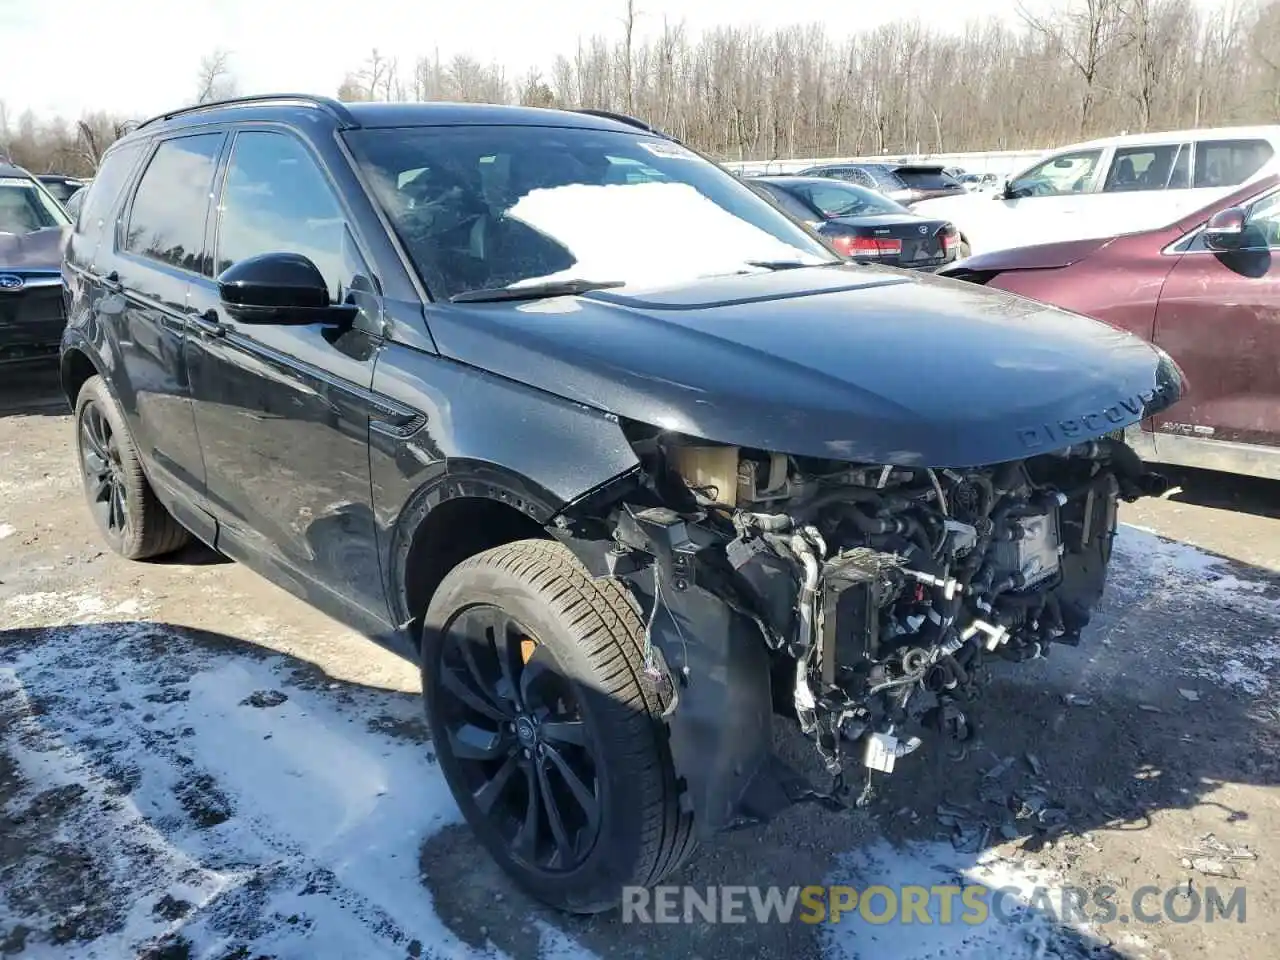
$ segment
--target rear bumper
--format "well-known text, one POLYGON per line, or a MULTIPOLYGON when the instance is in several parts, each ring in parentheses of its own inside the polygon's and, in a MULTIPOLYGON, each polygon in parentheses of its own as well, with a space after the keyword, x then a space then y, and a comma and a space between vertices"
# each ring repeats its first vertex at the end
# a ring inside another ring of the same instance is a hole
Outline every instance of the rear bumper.
POLYGON ((38 362, 57 357, 65 322, 65 312, 61 282, 42 280, 28 284, 16 292, 0 292, 0 366, 38 362))

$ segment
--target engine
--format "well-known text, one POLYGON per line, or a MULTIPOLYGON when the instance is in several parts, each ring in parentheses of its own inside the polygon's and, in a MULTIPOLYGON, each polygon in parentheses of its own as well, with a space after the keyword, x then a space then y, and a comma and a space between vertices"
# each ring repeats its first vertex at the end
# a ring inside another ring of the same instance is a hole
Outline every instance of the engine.
POLYGON ((1157 493, 1160 481, 1118 437, 1098 440, 1030 459, 980 468, 936 469, 843 463, 654 437, 641 448, 657 494, 675 513, 715 532, 719 567, 716 592, 757 625, 795 716, 838 781, 851 757, 871 771, 890 772, 898 759, 916 749, 929 731, 964 740, 971 732, 963 707, 976 696, 988 660, 1020 661, 1044 656, 1052 643, 1075 644, 1102 596, 1119 500, 1157 493))

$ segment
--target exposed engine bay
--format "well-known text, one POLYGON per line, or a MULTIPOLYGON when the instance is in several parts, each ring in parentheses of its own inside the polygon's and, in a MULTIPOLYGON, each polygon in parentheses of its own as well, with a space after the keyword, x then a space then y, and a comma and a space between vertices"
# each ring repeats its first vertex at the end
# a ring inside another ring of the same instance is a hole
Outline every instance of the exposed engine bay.
MULTIPOLYGON (((844 778, 855 770, 866 771, 864 797, 875 772, 888 773, 934 733, 964 741, 972 733, 966 712, 992 660, 1021 661, 1044 656, 1052 643, 1076 644, 1102 595, 1120 500, 1161 493, 1164 485, 1120 438, 1107 437, 1031 458, 987 467, 940 469, 854 464, 717 445, 642 428, 629 438, 643 465, 639 485, 609 511, 609 573, 639 584, 650 632, 647 661, 669 686, 671 714, 712 674, 723 681, 719 709, 731 714, 764 668, 774 711, 793 714, 833 780, 833 789, 804 798, 834 801, 849 790, 844 778), (755 666, 734 668, 747 642, 767 652, 755 666)), ((764 732, 738 728, 699 747, 700 757, 685 756, 685 769, 737 771, 747 753, 735 740, 764 732)), ((708 800, 727 823, 752 816, 727 809, 741 797, 708 800)), ((705 702, 688 721, 705 731, 719 720, 705 702)))

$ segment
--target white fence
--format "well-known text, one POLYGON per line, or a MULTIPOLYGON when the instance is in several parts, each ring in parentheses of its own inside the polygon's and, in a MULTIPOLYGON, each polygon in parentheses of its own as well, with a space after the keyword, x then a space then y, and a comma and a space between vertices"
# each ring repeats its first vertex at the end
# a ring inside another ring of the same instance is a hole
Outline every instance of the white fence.
POLYGON ((925 163, 961 168, 967 172, 1007 175, 1020 171, 1046 152, 1042 150, 1024 151, 999 151, 940 154, 890 155, 857 157, 793 158, 762 161, 725 161, 723 165, 728 169, 740 174, 779 174, 792 173, 807 167, 836 163, 925 163))

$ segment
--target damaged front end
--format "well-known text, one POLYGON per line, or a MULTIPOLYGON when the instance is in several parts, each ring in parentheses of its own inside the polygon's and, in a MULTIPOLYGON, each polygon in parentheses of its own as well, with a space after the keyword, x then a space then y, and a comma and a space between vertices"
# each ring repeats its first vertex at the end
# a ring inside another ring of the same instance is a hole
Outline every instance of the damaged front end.
POLYGON ((1119 501, 1161 493, 1163 484, 1119 438, 1106 437, 1018 461, 957 469, 858 464, 715 444, 630 423, 625 426, 641 467, 560 515, 557 532, 599 576, 613 576, 628 584, 645 619, 645 667, 664 694, 673 760, 703 836, 763 821, 794 802, 813 800, 839 807, 848 801, 853 771, 865 771, 864 798, 875 772, 887 773, 932 734, 964 740, 972 733, 964 707, 977 695, 987 661, 1042 658, 1053 643, 1076 644, 1103 592, 1119 501), (812 742, 833 785, 819 791, 774 754, 772 717, 789 713, 812 742))

